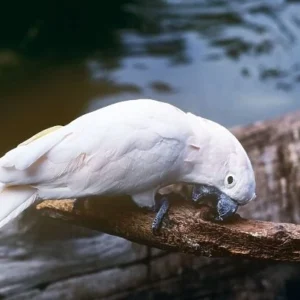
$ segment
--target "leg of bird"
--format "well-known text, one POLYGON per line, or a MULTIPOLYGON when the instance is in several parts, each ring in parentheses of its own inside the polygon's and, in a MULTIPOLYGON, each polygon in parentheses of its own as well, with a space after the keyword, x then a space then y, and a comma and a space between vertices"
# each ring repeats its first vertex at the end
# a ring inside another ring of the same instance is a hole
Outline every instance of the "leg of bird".
POLYGON ((157 213, 153 221, 152 226, 152 230, 153 234, 158 234, 159 230, 166 215, 168 211, 170 206, 169 202, 168 197, 167 195, 161 195, 157 194, 155 198, 155 204, 154 209, 157 213))
POLYGON ((164 195, 157 193, 157 190, 151 190, 140 194, 134 195, 132 195, 132 198, 136 204, 140 207, 142 207, 153 210, 157 213, 153 221, 152 226, 152 230, 153 234, 157 234, 160 228, 164 218, 166 215, 168 211, 169 207, 169 200, 172 195, 172 193, 164 195))

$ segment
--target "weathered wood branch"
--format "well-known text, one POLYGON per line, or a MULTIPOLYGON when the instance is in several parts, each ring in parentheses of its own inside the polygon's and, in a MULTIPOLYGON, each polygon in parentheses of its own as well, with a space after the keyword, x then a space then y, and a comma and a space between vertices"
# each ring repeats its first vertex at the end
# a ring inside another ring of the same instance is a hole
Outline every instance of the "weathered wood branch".
POLYGON ((133 203, 124 197, 123 199, 111 199, 107 198, 87 200, 84 209, 74 213, 72 200, 57 200, 41 202, 36 208, 44 215, 103 232, 122 237, 135 242, 170 251, 190 253, 200 256, 217 257, 231 256, 282 261, 300 261, 300 225, 284 223, 276 223, 243 219, 238 215, 232 220, 226 224, 206 221, 209 213, 209 207, 196 208, 187 202, 174 200, 167 219, 164 223, 159 235, 152 235, 151 226, 155 213, 137 208, 133 203))

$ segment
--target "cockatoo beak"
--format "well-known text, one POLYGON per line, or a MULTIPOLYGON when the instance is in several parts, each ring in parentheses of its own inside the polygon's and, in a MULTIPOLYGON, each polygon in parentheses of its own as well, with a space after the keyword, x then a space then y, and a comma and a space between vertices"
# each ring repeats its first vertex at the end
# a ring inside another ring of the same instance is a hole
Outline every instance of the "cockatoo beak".
POLYGON ((235 214, 238 208, 239 204, 227 195, 223 193, 218 189, 213 186, 203 185, 194 185, 192 192, 192 200, 199 204, 203 204, 208 202, 213 205, 213 207, 216 211, 217 215, 213 219, 217 221, 222 221, 230 217, 235 214))
POLYGON ((238 208, 238 203, 228 196, 225 194, 223 193, 219 195, 217 204, 217 208, 218 216, 216 216, 215 220, 218 221, 222 221, 235 214, 238 208))

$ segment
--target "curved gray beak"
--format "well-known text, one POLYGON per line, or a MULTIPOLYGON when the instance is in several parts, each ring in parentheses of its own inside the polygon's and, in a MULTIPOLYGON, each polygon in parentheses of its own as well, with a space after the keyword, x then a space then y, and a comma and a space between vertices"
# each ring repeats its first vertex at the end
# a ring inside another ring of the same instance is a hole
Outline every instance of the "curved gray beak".
POLYGON ((215 220, 219 220, 221 221, 235 214, 238 208, 238 203, 225 194, 221 193, 218 198, 217 209, 218 215, 215 219, 215 220))
POLYGON ((214 206, 217 214, 214 219, 217 221, 222 221, 235 214, 238 208, 239 204, 227 195, 223 193, 218 189, 213 186, 201 185, 194 185, 192 192, 192 200, 198 204, 204 203, 213 199, 214 206))

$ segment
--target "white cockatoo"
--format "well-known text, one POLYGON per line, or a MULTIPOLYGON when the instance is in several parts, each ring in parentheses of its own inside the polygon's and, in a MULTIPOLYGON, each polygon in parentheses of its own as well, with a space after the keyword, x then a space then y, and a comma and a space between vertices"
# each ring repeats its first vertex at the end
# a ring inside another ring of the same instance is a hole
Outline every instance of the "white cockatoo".
POLYGON ((81 116, 65 126, 56 126, 38 134, 6 153, 0 160, 0 180, 1 184, 0 199, 1 203, 0 216, 0 228, 18 215, 37 200, 74 198, 81 199, 85 197, 105 195, 105 196, 128 195, 141 207, 156 207, 158 214, 153 226, 154 230, 169 207, 166 194, 157 209, 155 198, 158 190, 171 184, 182 183, 195 184, 192 199, 198 202, 203 195, 215 193, 218 199, 217 208, 218 214, 217 218, 222 219, 234 213, 239 205, 243 205, 255 198, 255 178, 251 163, 244 149, 235 136, 223 126, 193 114, 185 112, 170 104, 150 99, 139 99, 116 103, 81 116))

